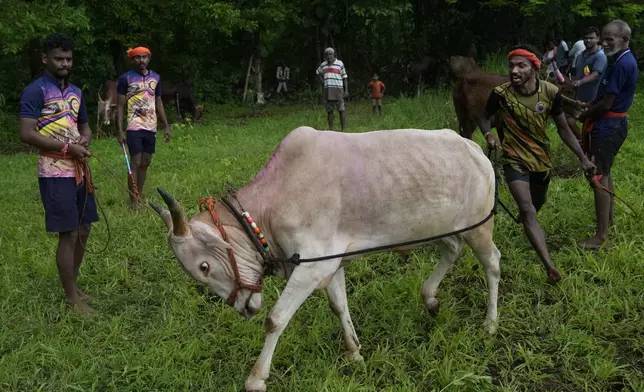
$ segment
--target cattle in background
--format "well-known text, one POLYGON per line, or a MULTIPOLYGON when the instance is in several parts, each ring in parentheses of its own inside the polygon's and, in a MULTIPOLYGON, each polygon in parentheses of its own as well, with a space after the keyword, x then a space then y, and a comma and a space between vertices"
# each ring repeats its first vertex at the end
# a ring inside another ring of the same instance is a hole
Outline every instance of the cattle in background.
MULTIPOLYGON (((510 81, 510 77, 506 75, 494 74, 482 71, 473 58, 461 56, 451 56, 449 61, 450 75, 452 82, 452 98, 459 125, 459 133, 466 138, 471 139, 480 122, 485 116, 485 108, 488 98, 494 87, 510 81)), ((579 110, 579 102, 575 100, 575 89, 567 78, 565 83, 556 83, 562 94, 564 111, 569 112, 574 109, 579 110)), ((492 118, 491 123, 492 128, 496 128, 496 119, 492 118)))
POLYGON ((416 96, 420 96, 423 90, 426 85, 436 85, 440 75, 444 68, 440 66, 434 57, 424 56, 417 60, 407 64, 403 71, 403 80, 409 85, 415 87, 416 91, 416 96))
POLYGON ((182 116, 182 110, 190 113, 194 121, 200 120, 203 115, 203 111, 204 109, 202 104, 197 104, 196 98, 192 88, 188 83, 182 82, 161 81, 160 83, 163 105, 174 105, 180 118, 182 116))
POLYGON ((102 126, 107 126, 115 129, 117 122, 117 115, 116 111, 117 103, 117 81, 113 80, 108 80, 100 86, 98 94, 97 128, 97 129, 101 129, 102 126), (105 98, 102 97, 101 91, 105 89, 105 98))
MULTIPOLYGON (((483 72, 473 58, 461 56, 451 56, 449 62, 450 78, 453 83, 452 94, 453 102, 458 121, 458 125, 460 135, 468 139, 472 139, 473 134, 481 120, 485 118, 485 108, 489 95, 495 87, 510 80, 509 76, 483 72)), ((493 118, 491 122, 492 127, 495 127, 495 122, 493 118)))

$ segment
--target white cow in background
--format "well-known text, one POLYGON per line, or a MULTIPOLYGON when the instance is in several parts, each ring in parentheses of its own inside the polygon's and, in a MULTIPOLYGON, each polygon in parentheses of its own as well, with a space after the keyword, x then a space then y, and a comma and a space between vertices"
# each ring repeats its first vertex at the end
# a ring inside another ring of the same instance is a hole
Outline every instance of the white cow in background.
MULTIPOLYGON (((478 145, 449 129, 433 130, 404 129, 351 134, 298 127, 284 138, 267 164, 250 183, 235 192, 239 203, 231 202, 240 214, 242 205, 262 234, 244 231, 242 218, 236 216, 228 206, 219 202, 211 204, 214 215, 205 209, 189 221, 179 203, 165 191, 159 189, 170 211, 154 206, 169 228, 168 242, 186 273, 224 299, 244 317, 252 317, 262 306, 261 282, 266 272, 289 280, 266 320, 264 347, 246 382, 246 391, 265 391, 272 358, 279 337, 296 311, 315 289, 326 289, 331 309, 339 317, 349 358, 361 360, 360 346, 347 305, 344 266, 360 255, 296 265, 284 262, 273 263, 270 271, 257 238, 266 239, 273 257, 284 260, 297 253, 304 259, 361 250, 382 245, 393 244, 449 233, 475 225, 490 216, 495 200, 495 177, 492 165, 478 145)), ((476 228, 436 241, 441 253, 440 261, 421 289, 426 307, 433 311, 438 309, 437 289, 442 279, 459 256, 464 244, 468 244, 484 267, 488 285, 488 308, 484 326, 491 334, 496 332, 500 253, 493 241, 493 216, 476 228)), ((395 248, 405 252, 423 244, 395 248)))

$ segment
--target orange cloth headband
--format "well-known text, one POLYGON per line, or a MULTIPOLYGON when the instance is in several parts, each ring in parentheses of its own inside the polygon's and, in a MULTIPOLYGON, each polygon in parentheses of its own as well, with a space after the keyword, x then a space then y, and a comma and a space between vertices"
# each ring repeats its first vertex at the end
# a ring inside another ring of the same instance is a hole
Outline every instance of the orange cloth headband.
POLYGON ((516 49, 512 51, 508 54, 508 59, 514 56, 519 56, 527 58, 538 70, 541 66, 541 62, 535 54, 527 50, 523 49, 516 49))
POLYGON ((148 48, 140 46, 139 47, 133 48, 128 49, 126 53, 131 58, 141 55, 146 54, 151 57, 151 52, 148 48))

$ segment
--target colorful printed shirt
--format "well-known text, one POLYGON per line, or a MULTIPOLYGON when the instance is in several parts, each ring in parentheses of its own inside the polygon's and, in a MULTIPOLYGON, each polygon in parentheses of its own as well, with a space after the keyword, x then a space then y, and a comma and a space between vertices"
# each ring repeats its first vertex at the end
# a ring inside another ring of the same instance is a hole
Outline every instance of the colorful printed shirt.
POLYGON ((142 130, 156 132, 157 128, 156 103, 156 98, 161 96, 161 89, 159 85, 160 77, 156 72, 149 71, 147 75, 143 75, 135 70, 131 70, 120 76, 117 86, 117 94, 126 96, 127 104, 127 131, 133 131, 142 130))
MULTIPOLYGON (((20 101, 20 118, 38 119, 35 130, 44 136, 63 142, 79 142, 81 137, 77 125, 88 123, 88 117, 86 108, 81 90, 76 86, 70 83, 63 87, 55 78, 46 72, 42 77, 35 80, 23 90, 20 101)), ((40 155, 38 159, 38 176, 43 178, 58 177, 75 177, 75 170, 72 159, 57 159, 40 155)))
POLYGON ((537 172, 547 172, 551 170, 552 166, 550 159, 550 142, 546 132, 548 116, 553 116, 563 113, 563 100, 557 86, 546 81, 539 81, 539 86, 533 94, 527 96, 517 93, 509 82, 496 87, 490 95, 485 109, 487 118, 494 116, 498 111, 497 126, 503 151, 503 162, 510 164, 520 164, 530 171, 537 172))
POLYGON ((327 60, 320 64, 316 71, 316 74, 323 75, 324 85, 324 100, 340 100, 343 96, 343 80, 348 78, 343 62, 337 58, 332 64, 329 64, 327 60))

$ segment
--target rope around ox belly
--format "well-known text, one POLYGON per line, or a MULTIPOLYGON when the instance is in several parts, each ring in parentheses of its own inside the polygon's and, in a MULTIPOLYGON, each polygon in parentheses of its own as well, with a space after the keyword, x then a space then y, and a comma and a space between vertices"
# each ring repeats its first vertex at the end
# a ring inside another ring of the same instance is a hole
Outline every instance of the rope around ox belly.
MULTIPOLYGON (((298 265, 301 263, 306 263, 329 260, 378 251, 387 250, 399 247, 434 241, 440 239, 456 235, 476 228, 484 224, 497 213, 496 205, 498 200, 498 191, 495 186, 494 205, 489 214, 482 220, 476 223, 461 229, 446 233, 421 239, 373 247, 355 251, 311 258, 302 259, 298 253, 295 253, 287 259, 281 259, 273 257, 270 253, 266 252, 260 244, 254 240, 254 237, 243 217, 232 205, 226 198, 222 198, 222 202, 233 214, 242 226, 255 245, 258 251, 266 262, 271 264, 278 263, 288 263, 298 265)), ((232 196, 243 209, 233 190, 232 196)))

